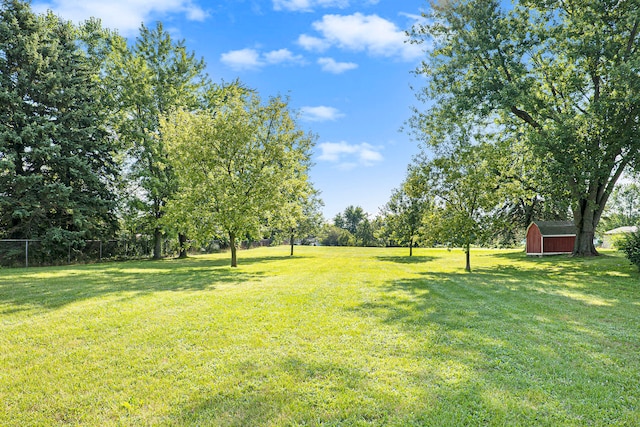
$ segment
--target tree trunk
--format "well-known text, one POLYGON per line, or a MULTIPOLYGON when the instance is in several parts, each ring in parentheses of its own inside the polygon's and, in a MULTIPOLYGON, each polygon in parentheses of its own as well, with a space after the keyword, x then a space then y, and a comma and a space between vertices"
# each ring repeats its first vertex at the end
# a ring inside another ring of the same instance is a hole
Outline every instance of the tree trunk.
POLYGON ((578 231, 574 248, 573 255, 582 256, 598 256, 599 254, 596 249, 593 243, 594 235, 594 231, 591 231, 582 229, 578 231))
POLYGON ((163 237, 161 229, 157 226, 154 231, 154 241, 153 260, 157 260, 161 259, 162 255, 162 237, 163 237))
POLYGON ((410 251, 409 252, 409 256, 412 257, 413 253, 413 239, 410 239, 409 246, 410 251))
POLYGON ((466 262, 465 271, 467 272, 471 272, 470 259, 470 243, 467 243, 465 248, 466 262))
POLYGON ((525 215, 524 227, 528 227, 535 219, 534 215, 536 207, 538 203, 537 195, 526 201, 524 199, 520 199, 520 203, 522 208, 525 215))
POLYGON ((294 254, 294 237, 295 237, 294 233, 291 233, 290 238, 290 256, 293 256, 294 254))
POLYGON ((572 256, 598 256, 599 254, 596 249, 593 242, 595 233, 595 230, 599 216, 593 203, 583 199, 580 202, 577 209, 574 209, 574 221, 576 225, 576 239, 572 256))
POLYGON ((187 250, 187 237, 184 233, 180 233, 178 234, 179 246, 179 259, 185 259, 188 257, 187 250))
POLYGON ((231 255, 231 267, 237 267, 237 257, 236 238, 235 233, 231 232, 229 234, 230 243, 231 255))

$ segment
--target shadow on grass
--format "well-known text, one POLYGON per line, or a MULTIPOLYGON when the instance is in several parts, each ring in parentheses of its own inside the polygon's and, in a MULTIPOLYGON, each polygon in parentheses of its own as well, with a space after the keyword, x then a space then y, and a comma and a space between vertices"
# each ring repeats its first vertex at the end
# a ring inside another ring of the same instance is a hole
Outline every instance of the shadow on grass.
MULTIPOLYGON (((393 399, 380 399, 385 393, 371 383, 367 372, 342 362, 321 361, 295 356, 289 356, 276 361, 266 369, 264 365, 251 362, 240 363, 232 369, 238 372, 233 378, 227 377, 219 380, 233 382, 227 387, 217 385, 219 391, 197 395, 172 416, 172 420, 184 425, 271 426, 276 425, 364 425, 363 421, 368 420, 367 425, 386 425, 382 421, 392 414, 397 415, 391 403, 393 399), (372 406, 372 394, 378 398, 372 406)), ((388 394, 394 394, 390 389, 388 394)))
POLYGON ((606 287, 613 282, 627 288, 633 283, 628 280, 619 280, 624 279, 638 280, 638 273, 631 263, 622 256, 613 254, 602 254, 596 257, 575 257, 568 255, 528 256, 523 252, 497 252, 490 255, 494 259, 506 262, 502 264, 499 263, 490 267, 483 266, 477 267, 472 257, 472 275, 478 273, 485 275, 490 275, 496 273, 508 273, 520 278, 532 277, 560 282, 559 276, 566 278, 568 282, 573 282, 583 287, 595 285, 606 287))
POLYGON ((428 262, 433 260, 436 258, 429 256, 380 256, 376 257, 379 261, 406 264, 416 264, 428 262))
POLYGON ((182 260, 176 259, 133 261, 74 266, 26 269, 6 270, 4 277, 0 277, 0 304, 8 306, 4 310, 0 307, 0 312, 5 314, 37 308, 54 309, 78 301, 116 293, 129 292, 140 294, 168 291, 193 291, 212 290, 223 284, 237 284, 257 279, 265 275, 263 271, 246 271, 241 267, 257 264, 264 264, 289 258, 282 256, 268 256, 239 259, 239 269, 230 268, 228 259, 211 259, 195 257, 182 260))
POLYGON ((624 424, 635 411, 634 403, 640 399, 640 390, 629 391, 629 384, 640 380, 637 350, 640 346, 640 336, 634 326, 640 313, 640 307, 634 305, 637 300, 637 291, 627 285, 631 281, 628 276, 616 283, 611 283, 607 276, 594 276, 570 263, 568 271, 540 270, 535 275, 512 266, 476 271, 472 274, 446 273, 423 273, 421 278, 391 281, 380 297, 357 308, 366 316, 377 316, 384 325, 401 329, 404 334, 420 334, 431 339, 429 344, 415 349, 416 360, 432 360, 446 355, 451 365, 460 364, 468 374, 466 381, 455 384, 436 383, 440 397, 454 401, 461 395, 466 396, 461 408, 471 414, 478 411, 488 416, 480 425, 502 424, 505 418, 515 425, 538 424, 624 424), (631 394, 622 404, 616 399, 631 394))
POLYGON ((497 259, 502 259, 514 261, 523 261, 535 264, 555 264, 559 262, 571 262, 580 264, 583 263, 589 264, 590 263, 607 262, 604 260, 623 260, 624 258, 614 255, 611 253, 599 253, 599 255, 595 257, 587 257, 573 256, 569 254, 562 254, 538 256, 534 256, 528 255, 523 251, 498 251, 490 255, 497 259))
MULTIPOLYGON (((197 256, 184 259, 172 258, 167 258, 159 260, 153 260, 133 261, 113 264, 118 265, 126 265, 130 263, 140 264, 147 268, 151 269, 160 268, 169 270, 174 269, 176 265, 182 265, 183 263, 188 266, 223 267, 230 267, 230 257, 218 258, 213 259, 206 257, 197 256)), ((257 257, 243 257, 244 254, 250 254, 250 250, 238 251, 238 268, 256 264, 260 264, 277 261, 294 260, 299 260, 307 258, 305 255, 296 255, 292 257, 288 255, 265 256, 257 257)), ((111 264, 110 263, 100 264, 107 267, 111 264)))

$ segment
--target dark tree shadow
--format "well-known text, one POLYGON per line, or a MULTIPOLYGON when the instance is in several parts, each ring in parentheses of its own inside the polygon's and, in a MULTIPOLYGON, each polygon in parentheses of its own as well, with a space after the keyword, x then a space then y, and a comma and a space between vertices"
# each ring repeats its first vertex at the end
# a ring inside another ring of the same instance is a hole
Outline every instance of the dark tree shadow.
MULTIPOLYGON (((495 405, 484 397, 499 389, 515 406, 501 416, 513 417, 516 413, 523 417, 517 424, 525 425, 531 423, 554 424, 559 420, 543 417, 553 415, 553 408, 563 404, 567 418, 590 424, 608 417, 614 425, 619 417, 629 417, 630 406, 625 406, 625 416, 617 409, 619 396, 629 396, 628 386, 616 380, 615 370, 640 368, 635 355, 640 339, 629 327, 640 314, 640 307, 637 303, 637 290, 629 285, 632 281, 625 268, 612 272, 622 277, 613 282, 608 274, 593 275, 599 264, 591 264, 592 268, 581 267, 571 260, 567 266, 557 266, 551 259, 543 261, 558 268, 540 269, 535 274, 518 266, 504 266, 488 269, 476 269, 472 274, 458 273, 422 273, 420 278, 391 281, 380 297, 355 308, 365 316, 377 316, 382 324, 403 330, 405 334, 414 334, 421 330, 433 338, 429 345, 414 351, 416 360, 435 360, 445 354, 449 357, 449 363, 462 365, 469 374, 465 382, 453 384, 435 382, 442 399, 456 399, 462 394, 469 405, 489 415, 485 424, 501 423, 495 405), (528 396, 543 396, 538 409, 546 415, 538 419, 535 410, 526 415, 519 410, 528 406, 528 396), (591 381, 598 384, 609 384, 606 390, 588 387, 591 381), (595 406, 593 411, 584 407, 583 401, 595 406)), ((629 401, 640 399, 640 391, 636 390, 629 401)), ((634 372, 634 381, 640 377, 634 372)))
MULTIPOLYGON (((372 392, 369 386, 366 372, 343 363, 336 363, 289 356, 273 363, 268 372, 257 373, 261 369, 252 363, 239 363, 233 370, 242 373, 239 378, 234 378, 234 387, 229 391, 218 391, 208 394, 194 395, 190 401, 180 407, 170 418, 182 425, 218 425, 251 426, 295 425, 354 425, 368 415, 375 417, 376 413, 393 411, 385 407, 369 408, 362 404, 356 404, 360 400, 366 400, 366 395, 372 392), (323 411, 318 409, 331 403, 325 401, 317 393, 318 389, 331 389, 330 395, 336 393, 347 394, 355 406, 344 412, 339 406, 329 411, 323 411), (285 388, 278 386, 278 378, 290 378, 289 386, 285 388)), ((378 406, 385 406, 381 401, 378 406)))
POLYGON ((431 261, 435 259, 434 257, 426 256, 410 256, 380 256, 376 257, 379 261, 406 264, 416 264, 425 263, 431 261))
POLYGON ((6 270, 4 277, 0 276, 0 302, 8 306, 2 313, 9 313, 36 308, 53 309, 78 301, 123 292, 143 294, 172 291, 195 291, 212 290, 223 284, 235 284, 253 280, 265 275, 265 271, 246 271, 241 267, 264 264, 291 259, 286 256, 266 256, 240 259, 238 268, 230 268, 228 259, 210 259, 195 257, 184 259, 147 260, 42 268, 6 270))

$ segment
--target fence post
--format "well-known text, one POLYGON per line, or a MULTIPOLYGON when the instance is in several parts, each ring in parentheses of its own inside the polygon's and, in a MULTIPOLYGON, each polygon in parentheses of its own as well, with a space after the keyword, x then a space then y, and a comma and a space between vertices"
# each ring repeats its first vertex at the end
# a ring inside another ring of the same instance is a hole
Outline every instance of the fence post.
POLYGON ((29 242, 28 238, 25 242, 25 267, 28 268, 28 244, 29 242))
POLYGON ((99 262, 101 262, 102 258, 102 242, 100 239, 99 244, 99 262))
POLYGON ((68 264, 71 264, 71 242, 69 242, 68 247, 68 264))

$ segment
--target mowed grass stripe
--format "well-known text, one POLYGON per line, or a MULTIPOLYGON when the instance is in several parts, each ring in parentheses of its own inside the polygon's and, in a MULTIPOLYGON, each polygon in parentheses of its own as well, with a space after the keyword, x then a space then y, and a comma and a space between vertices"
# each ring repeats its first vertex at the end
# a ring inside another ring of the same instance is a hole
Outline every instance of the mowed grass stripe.
POLYGON ((527 258, 518 251, 472 250, 472 274, 463 273, 464 254, 458 250, 418 249, 415 257, 407 258, 405 249, 298 247, 292 259, 284 247, 240 251, 240 268, 230 269, 226 254, 175 260, 134 262, 39 269, 0 270, 0 401, 0 425, 511 425, 638 425, 639 333, 638 273, 616 253, 590 260, 556 257, 544 259, 527 258))

